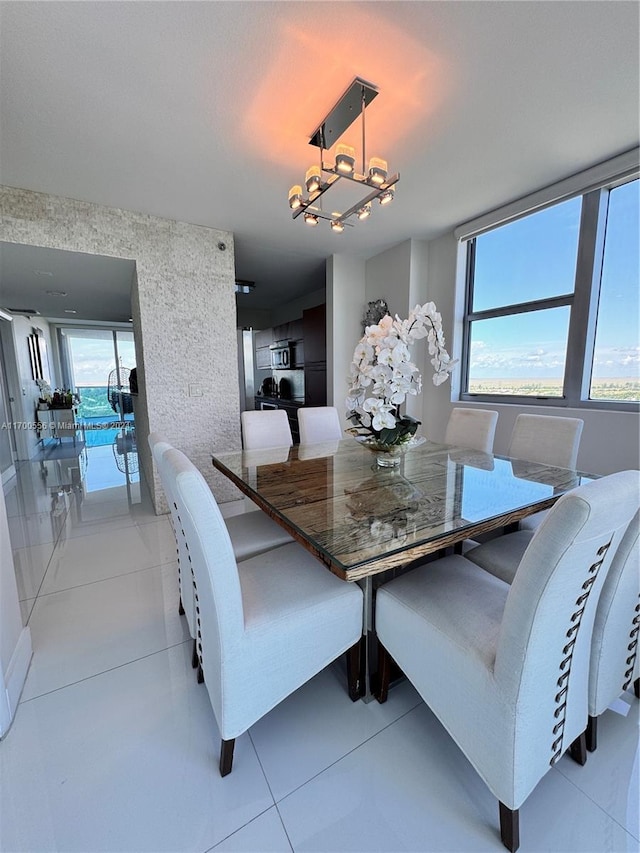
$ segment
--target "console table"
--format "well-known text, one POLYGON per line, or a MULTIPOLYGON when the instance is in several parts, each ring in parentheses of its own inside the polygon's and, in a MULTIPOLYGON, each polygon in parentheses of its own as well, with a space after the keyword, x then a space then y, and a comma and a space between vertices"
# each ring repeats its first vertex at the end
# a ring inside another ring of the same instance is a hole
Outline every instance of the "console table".
POLYGON ((39 440, 43 440, 49 437, 54 438, 60 441, 64 438, 72 438, 75 445, 77 436, 77 431, 80 427, 77 421, 77 406, 69 407, 50 407, 46 409, 38 409, 36 413, 38 426, 37 428, 39 440))

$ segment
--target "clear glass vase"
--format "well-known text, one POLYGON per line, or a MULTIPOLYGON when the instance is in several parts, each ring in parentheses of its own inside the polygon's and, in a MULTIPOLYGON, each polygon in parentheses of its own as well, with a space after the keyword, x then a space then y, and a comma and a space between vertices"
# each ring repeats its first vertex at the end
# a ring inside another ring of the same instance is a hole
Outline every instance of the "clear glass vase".
POLYGON ((413 437, 398 444, 392 445, 384 444, 378 441, 372 436, 354 436, 359 443, 366 447, 374 453, 375 462, 378 467, 385 468, 393 468, 399 466, 404 454, 411 449, 420 445, 427 440, 423 437, 413 437))

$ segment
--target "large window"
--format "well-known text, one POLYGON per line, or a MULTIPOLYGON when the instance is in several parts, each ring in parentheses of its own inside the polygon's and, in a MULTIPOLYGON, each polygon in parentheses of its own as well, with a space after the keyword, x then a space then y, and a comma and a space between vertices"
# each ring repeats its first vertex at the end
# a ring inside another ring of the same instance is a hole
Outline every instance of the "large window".
POLYGON ((639 400, 639 372, 640 348, 639 321, 640 317, 638 261, 640 254, 639 190, 640 182, 636 180, 614 189, 610 192, 597 317, 597 323, 590 386, 590 398, 596 400, 639 400))
POLYGON ((462 398, 534 402, 570 406, 586 405, 627 408, 640 401, 639 280, 639 183, 637 179, 615 187, 603 188, 557 203, 476 236, 468 241, 466 314, 462 398))

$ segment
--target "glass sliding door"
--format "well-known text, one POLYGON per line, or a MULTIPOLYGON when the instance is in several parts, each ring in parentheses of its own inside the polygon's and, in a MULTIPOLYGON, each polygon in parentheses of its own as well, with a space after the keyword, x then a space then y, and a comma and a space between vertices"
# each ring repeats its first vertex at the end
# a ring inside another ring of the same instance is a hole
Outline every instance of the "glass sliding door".
POLYGON ((130 372, 135 366, 135 350, 133 333, 125 330, 84 328, 62 328, 60 332, 65 372, 69 385, 77 394, 80 400, 79 416, 85 426, 86 439, 89 446, 114 444, 117 436, 124 431, 130 434, 134 432, 134 416, 129 383, 130 372))

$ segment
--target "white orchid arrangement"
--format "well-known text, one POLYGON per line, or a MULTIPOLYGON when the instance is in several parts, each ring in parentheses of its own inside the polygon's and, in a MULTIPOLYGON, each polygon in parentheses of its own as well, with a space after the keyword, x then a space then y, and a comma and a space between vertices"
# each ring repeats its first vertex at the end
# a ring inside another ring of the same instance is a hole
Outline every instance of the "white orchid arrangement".
POLYGON ((349 379, 349 395, 346 400, 347 416, 362 434, 368 434, 381 445, 391 446, 407 442, 415 433, 421 422, 408 415, 401 415, 399 409, 409 395, 418 395, 422 388, 422 376, 411 359, 409 347, 419 339, 426 338, 431 363, 434 369, 433 382, 437 387, 447 380, 457 360, 452 360, 447 352, 442 327, 442 319, 432 301, 413 309, 406 320, 386 315, 377 324, 366 327, 365 333, 355 348, 349 379))

